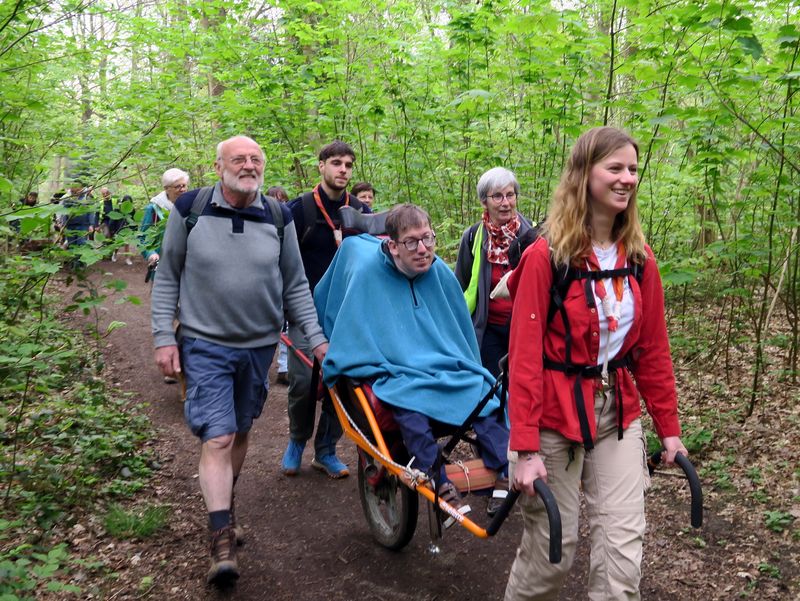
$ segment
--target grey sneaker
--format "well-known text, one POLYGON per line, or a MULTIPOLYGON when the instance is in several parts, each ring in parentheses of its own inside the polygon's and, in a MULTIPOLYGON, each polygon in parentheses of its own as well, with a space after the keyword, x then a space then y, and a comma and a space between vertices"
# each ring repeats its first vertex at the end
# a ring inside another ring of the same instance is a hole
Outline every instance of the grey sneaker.
POLYGON ((207 583, 222 587, 229 585, 239 578, 238 563, 236 557, 236 543, 234 528, 230 525, 216 531, 211 534, 210 552, 211 556, 211 565, 207 575, 207 583))
POLYGON ((492 517, 497 513, 507 497, 508 496, 510 487, 508 478, 498 478, 495 484, 492 494, 487 503, 487 516, 492 517))

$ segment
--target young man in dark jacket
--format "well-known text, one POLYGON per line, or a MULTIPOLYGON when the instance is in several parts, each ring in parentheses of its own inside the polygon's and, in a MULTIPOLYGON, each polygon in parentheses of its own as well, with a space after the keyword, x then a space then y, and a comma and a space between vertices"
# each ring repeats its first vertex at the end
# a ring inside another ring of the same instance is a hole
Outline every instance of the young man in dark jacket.
MULTIPOLYGON (((303 265, 312 292, 330 264, 343 236, 338 209, 347 205, 367 213, 372 212, 356 198, 346 192, 352 173, 356 155, 350 145, 337 140, 323 147, 318 156, 321 181, 314 189, 291 201, 288 205, 297 228, 303 265)), ((291 352, 288 364, 289 377, 288 410, 290 425, 290 439, 282 460, 282 471, 287 475, 297 475, 300 469, 304 447, 313 434, 316 409, 316 395, 311 392, 311 370, 291 352)), ((348 467, 336 456, 336 444, 343 433, 329 398, 323 402, 314 442, 315 453, 311 466, 336 479, 349 476, 348 467)), ((299 351, 309 355, 308 342, 295 324, 289 321, 289 337, 299 351)))

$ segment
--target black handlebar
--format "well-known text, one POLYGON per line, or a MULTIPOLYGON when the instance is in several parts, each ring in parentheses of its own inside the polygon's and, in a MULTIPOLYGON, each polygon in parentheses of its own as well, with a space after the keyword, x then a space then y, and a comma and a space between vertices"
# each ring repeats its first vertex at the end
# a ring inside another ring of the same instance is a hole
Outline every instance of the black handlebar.
POLYGON ((148 265, 147 271, 145 277, 145 283, 149 283, 154 278, 158 265, 158 261, 148 265))
MULTIPOLYGON (((698 528, 702 526, 703 518, 703 498, 701 484, 696 471, 693 465, 685 455, 678 453, 675 458, 675 462, 683 471, 688 481, 691 494, 691 527, 698 528)), ((648 468, 652 476, 655 467, 661 462, 661 456, 664 451, 663 448, 650 456, 648 463, 648 468)))
MULTIPOLYGON (((560 563, 562 552, 562 526, 560 512, 556 500, 549 488, 543 480, 537 478, 534 482, 534 488, 544 504, 548 517, 550 537, 549 550, 549 561, 554 564, 560 563)), ((521 493, 516 490, 511 490, 486 530, 488 535, 492 536, 496 534, 507 517, 521 493)))

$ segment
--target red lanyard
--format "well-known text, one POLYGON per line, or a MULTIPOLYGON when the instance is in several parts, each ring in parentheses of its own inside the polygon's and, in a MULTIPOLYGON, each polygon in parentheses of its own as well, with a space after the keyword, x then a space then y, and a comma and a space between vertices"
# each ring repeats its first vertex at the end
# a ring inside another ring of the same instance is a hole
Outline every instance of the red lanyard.
MULTIPOLYGON (((617 276, 612 279, 612 283, 617 303, 613 310, 609 303, 604 302, 606 297, 607 292, 603 280, 599 279, 595 282, 595 292, 597 296, 601 301, 601 305, 608 323, 608 327, 610 332, 616 331, 619 325, 619 313, 620 313, 624 287, 624 281, 622 276, 617 276)), ((626 258, 624 245, 621 241, 617 243, 617 258, 614 270, 621 269, 625 266, 626 258)), ((593 250, 587 261, 590 269, 600 271, 600 264, 593 250)))
MULTIPOLYGON (((337 246, 341 243, 341 230, 336 227, 328 213, 324 207, 319 193, 320 183, 313 189, 313 193, 316 205, 322 214, 326 222, 334 233, 334 236, 337 246)), ((345 201, 344 206, 349 206, 350 202, 349 194, 345 191, 345 201)))

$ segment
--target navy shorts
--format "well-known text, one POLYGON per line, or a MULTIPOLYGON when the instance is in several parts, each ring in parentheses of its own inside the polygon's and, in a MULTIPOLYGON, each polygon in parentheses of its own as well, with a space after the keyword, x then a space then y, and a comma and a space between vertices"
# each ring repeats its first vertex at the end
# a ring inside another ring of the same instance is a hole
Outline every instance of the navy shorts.
POLYGON ((250 431, 253 421, 262 413, 268 390, 267 372, 275 350, 275 345, 246 349, 228 347, 200 339, 185 337, 180 341, 180 353, 183 373, 186 380, 186 397, 184 407, 185 420, 192 432, 204 442, 217 437, 234 433, 244 433, 250 431))

